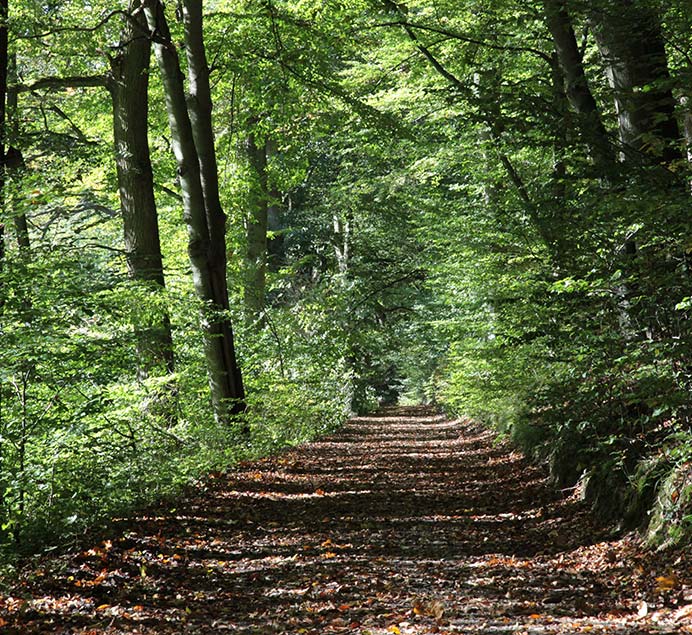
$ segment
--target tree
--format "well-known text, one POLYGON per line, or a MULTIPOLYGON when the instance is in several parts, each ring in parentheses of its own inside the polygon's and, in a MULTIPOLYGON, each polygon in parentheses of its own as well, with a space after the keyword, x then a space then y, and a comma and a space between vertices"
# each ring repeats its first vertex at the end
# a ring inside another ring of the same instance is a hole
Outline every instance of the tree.
MULTIPOLYGON (((128 269, 132 279, 161 292, 165 286, 156 203, 154 197, 154 184, 148 137, 148 110, 149 70, 151 43, 146 34, 146 20, 144 14, 136 9, 139 3, 133 0, 128 10, 130 16, 125 18, 118 52, 110 58, 111 75, 107 83, 113 106, 113 130, 121 212, 123 221, 125 250, 128 269)), ((145 377, 153 370, 162 367, 170 374, 174 371, 173 343, 168 312, 143 308, 141 317, 135 322, 140 376, 145 377)))
POLYGON ((564 0, 544 0, 546 22, 553 39, 558 60, 563 72, 567 96, 571 105, 579 117, 580 128, 592 158, 596 163, 599 173, 607 175, 613 173, 615 158, 614 148, 603 122, 599 108, 590 88, 584 69, 583 56, 579 48, 567 8, 564 0))
MULTIPOLYGON (((9 17, 8 6, 8 0, 0 0, 0 206, 5 207, 5 183, 7 128, 7 114, 6 109, 8 90, 9 51, 8 46, 8 21, 9 17)), ((0 220, 0 264, 4 260, 5 248, 5 226, 0 220)))
POLYGON ((237 363, 232 328, 228 317, 229 303, 226 277, 225 216, 220 204, 211 112, 208 72, 203 40, 201 3, 190 1, 183 4, 185 40, 190 76, 189 111, 180 64, 161 1, 149 0, 143 4, 152 38, 166 96, 166 105, 183 198, 184 216, 189 236, 188 250, 196 292, 203 305, 203 322, 206 356, 213 408, 217 422, 227 423, 230 416, 243 411, 245 397, 241 373, 237 363))
POLYGON ((614 94, 621 142, 626 156, 633 162, 646 164, 652 160, 665 166, 681 159, 680 132, 675 113, 675 101, 672 92, 665 48, 661 32, 660 17, 656 11, 642 3, 635 3, 624 0, 618 0, 604 5, 595 3, 590 14, 598 44, 614 94))

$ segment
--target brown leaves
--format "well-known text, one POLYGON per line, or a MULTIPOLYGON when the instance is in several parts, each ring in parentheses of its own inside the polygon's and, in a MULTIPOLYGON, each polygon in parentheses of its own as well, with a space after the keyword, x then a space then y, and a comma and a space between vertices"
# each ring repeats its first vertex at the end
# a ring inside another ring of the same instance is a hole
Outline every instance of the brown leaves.
POLYGON ((654 593, 663 594, 678 590, 681 586, 679 577, 674 573, 664 576, 660 576, 655 579, 656 585, 654 589, 654 593))
POLYGON ((75 580, 73 584, 77 587, 92 587, 101 585, 108 577, 111 572, 107 569, 102 569, 96 577, 91 580, 75 580))
POLYGON ((692 615, 685 561, 670 567, 641 550, 636 540, 602 541, 585 507, 576 499, 557 498, 541 472, 493 441, 493 436, 472 423, 399 417, 362 418, 350 423, 339 435, 267 460, 246 464, 226 474, 214 474, 189 498, 131 520, 123 537, 107 540, 51 565, 45 562, 19 580, 16 596, 27 600, 0 598, 0 626, 19 625, 10 635, 60 632, 177 635, 182 632, 207 634, 234 630, 267 634, 338 635, 416 635, 495 632, 588 633, 648 631, 655 622, 662 631, 687 633, 692 615))
POLYGON ((412 601, 412 611, 415 616, 427 616, 439 620, 443 617, 445 610, 445 606, 442 601, 435 599, 429 599, 417 597, 412 601))

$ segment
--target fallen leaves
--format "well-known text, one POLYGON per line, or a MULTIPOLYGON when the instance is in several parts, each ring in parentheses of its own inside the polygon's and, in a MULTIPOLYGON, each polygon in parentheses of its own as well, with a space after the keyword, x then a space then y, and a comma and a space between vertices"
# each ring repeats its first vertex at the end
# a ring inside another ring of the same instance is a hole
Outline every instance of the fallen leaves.
POLYGON ((674 573, 669 574, 671 575, 660 576, 655 579, 656 585, 654 589, 654 592, 659 594, 673 591, 679 589, 681 585, 679 577, 674 573))
POLYGON ((445 605, 441 600, 415 597, 412 602, 412 611, 414 615, 421 616, 428 616, 438 620, 442 619, 445 611, 445 605))
POLYGON ((647 616, 649 612, 649 607, 647 602, 642 600, 639 603, 636 615, 638 619, 641 619, 647 616))
POLYGON ((684 620, 692 620, 692 604, 691 604, 678 608, 673 614, 673 618, 675 622, 680 622, 684 620))
POLYGON ((557 498, 541 473, 472 422, 395 416, 354 420, 336 436, 266 460, 211 475, 202 490, 132 520, 123 532, 75 554, 40 562, 19 577, 12 596, 0 598, 0 625, 12 635, 67 632, 130 635, 175 635, 184 632, 206 635, 232 631, 269 635, 288 634, 426 635, 434 633, 588 633, 629 635, 654 628, 663 632, 692 633, 692 604, 688 559, 670 562, 642 551, 634 539, 604 540, 585 507, 575 498, 557 498))

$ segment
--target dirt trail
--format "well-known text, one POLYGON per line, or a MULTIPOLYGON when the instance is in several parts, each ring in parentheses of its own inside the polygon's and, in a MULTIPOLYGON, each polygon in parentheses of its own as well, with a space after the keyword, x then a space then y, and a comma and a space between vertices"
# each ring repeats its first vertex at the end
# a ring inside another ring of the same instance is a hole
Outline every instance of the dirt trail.
POLYGON ((40 633, 103 634, 237 633, 242 635, 352 633, 365 635, 445 633, 692 633, 689 564, 683 556, 671 562, 639 552, 633 538, 607 542, 577 499, 563 497, 548 486, 542 472, 503 445, 493 444, 493 435, 466 421, 450 421, 420 409, 400 409, 372 417, 353 419, 336 435, 213 478, 174 509, 131 520, 123 533, 82 552, 45 561, 18 581, 16 594, 0 599, 0 632, 11 635, 40 633))

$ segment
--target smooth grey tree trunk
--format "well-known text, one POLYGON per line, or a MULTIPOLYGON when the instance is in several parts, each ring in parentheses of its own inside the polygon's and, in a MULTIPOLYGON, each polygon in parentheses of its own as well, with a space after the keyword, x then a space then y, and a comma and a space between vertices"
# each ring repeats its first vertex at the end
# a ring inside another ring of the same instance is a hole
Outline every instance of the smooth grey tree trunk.
POLYGON ((609 0, 591 7, 590 19, 614 94, 621 140, 624 147, 625 159, 643 164, 658 164, 666 166, 683 157, 681 148, 679 127, 675 115, 675 101, 672 93, 666 53, 659 18, 655 11, 640 3, 629 0, 609 0))
MULTIPOLYGON (((590 4, 589 18, 614 96, 622 151, 620 157, 629 176, 644 176, 653 187, 683 186, 683 182, 677 179, 675 163, 683 160, 683 145, 675 111, 675 100, 672 93, 668 64, 659 15, 653 7, 633 0, 601 0, 590 4), (663 168, 651 171, 650 167, 663 168)), ((615 286, 615 297, 619 299, 617 307, 621 329, 626 338, 636 337, 633 324, 646 323, 649 333, 658 328, 648 316, 637 315, 636 298, 639 292, 636 272, 631 281, 615 286)), ((639 247, 635 237, 629 237, 624 241, 622 253, 625 272, 629 271, 638 256, 639 247)))
MULTIPOLYGON (((5 175, 7 126, 6 115, 6 104, 8 88, 8 67, 9 59, 8 36, 8 0, 0 0, 0 207, 5 213, 5 191, 6 179, 5 175)), ((0 273, 4 267, 5 251, 5 235, 4 214, 0 219, 0 273)), ((0 303, 4 302, 0 293, 0 303)))
MULTIPOLYGON (((8 43, 8 0, 0 0, 0 275, 5 269, 5 227, 4 223, 5 201, 5 147, 6 111, 5 107, 8 81, 8 62, 9 58, 8 43)), ((0 280, 0 315, 4 312, 6 291, 3 287, 2 280, 0 280)), ((0 423, 2 418, 4 402, 4 381, 0 377, 0 423)), ((0 467, 4 467, 5 457, 4 439, 0 444, 0 467)), ((5 484, 2 482, 0 494, 0 510, 5 506, 5 484)), ((0 335, 2 335, 2 325, 0 321, 0 335)))
POLYGON ((334 213, 332 220, 334 239, 334 252, 339 273, 344 274, 348 273, 351 260, 351 222, 350 213, 343 216, 338 213, 334 213))
POLYGON ((220 199, 218 172, 212 114, 212 103, 208 64, 204 45, 203 26, 203 0, 183 0, 182 6, 189 85, 188 110, 192 126, 192 132, 200 168, 200 175, 209 234, 210 264, 210 273, 215 301, 227 315, 219 324, 224 345, 222 350, 226 384, 227 400, 231 400, 231 412, 236 414, 245 410, 245 397, 241 371, 237 363, 232 327, 227 314, 230 309, 227 282, 226 231, 226 218, 220 199))
MULTIPOLYGON (((261 326, 265 323, 262 313, 266 307, 267 271, 278 271, 281 264, 283 250, 281 192, 270 184, 270 162, 277 152, 275 141, 268 139, 258 145, 253 132, 249 132, 245 140, 244 149, 251 172, 247 201, 246 224, 246 247, 244 285, 244 300, 247 324, 261 326)), ((250 125, 255 120, 251 118, 250 125)))
MULTIPOLYGON (((124 232, 124 241, 129 275, 133 280, 150 285, 155 290, 164 290, 165 284, 157 211, 154 194, 154 185, 148 138, 148 92, 151 43, 146 34, 146 20, 141 12, 124 23, 118 55, 111 58, 111 76, 108 86, 112 99, 115 156, 124 232)), ((170 319, 167 311, 161 310, 135 319, 139 374, 141 379, 162 368, 169 373, 174 373, 174 355, 170 319)))
POLYGON ((686 145, 686 154, 688 162, 692 163, 692 101, 689 96, 685 95, 680 100, 681 105, 683 112, 683 127, 686 145))
POLYGON ((204 52, 202 41, 187 41, 201 38, 201 7, 189 7, 196 2, 186 2, 186 45, 194 63, 189 72, 195 75, 195 93, 191 95, 189 111, 185 90, 185 85, 176 46, 172 40, 161 0, 145 0, 144 5, 148 25, 153 37, 155 54, 162 78, 173 149, 178 165, 178 174, 182 193, 184 217, 188 232, 188 250, 196 293, 204 304, 202 322, 205 333, 205 351, 214 418, 221 424, 228 423, 230 416, 244 410, 244 392, 241 373, 236 360, 232 328, 227 314, 229 307, 225 267, 225 221, 218 198, 218 185, 215 160, 210 164, 213 153, 213 133, 209 139, 211 128, 211 102, 204 103, 204 91, 200 89, 205 73, 198 56, 204 52))
MULTIPOLYGON (((16 61, 16 53, 8 53, 8 82, 6 116, 6 142, 8 147, 5 156, 4 164, 6 169, 6 178, 12 176, 13 180, 20 179, 25 166, 24 159, 21 151, 17 146, 19 134, 17 78, 16 61)), ((14 213, 14 222, 17 245, 22 254, 27 258, 30 248, 30 237, 26 213, 14 213)))

